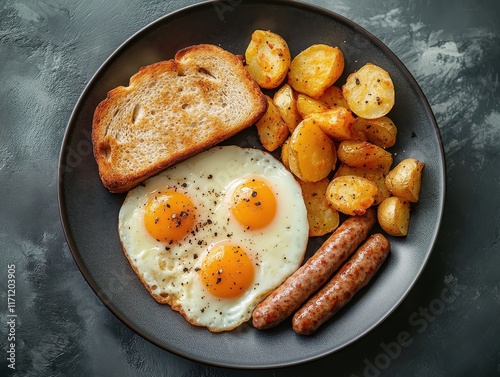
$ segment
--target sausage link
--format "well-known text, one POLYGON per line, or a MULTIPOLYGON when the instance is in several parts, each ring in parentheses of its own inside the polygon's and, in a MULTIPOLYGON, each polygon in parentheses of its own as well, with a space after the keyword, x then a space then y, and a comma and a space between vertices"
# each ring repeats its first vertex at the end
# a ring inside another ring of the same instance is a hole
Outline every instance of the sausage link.
POLYGON ((287 318, 330 278, 333 274, 367 237, 376 220, 374 209, 369 209, 364 215, 351 217, 345 220, 312 256, 279 287, 257 306, 253 312, 252 319, 254 327, 261 329, 269 328, 277 325, 287 318))
POLYGON ((300 334, 306 335, 310 334, 319 328, 319 326, 329 319, 340 309, 363 287, 368 283, 383 263, 388 255, 390 250, 390 244, 388 239, 381 234, 375 234, 368 239, 330 281, 298 310, 293 317, 292 323, 294 331, 300 334))

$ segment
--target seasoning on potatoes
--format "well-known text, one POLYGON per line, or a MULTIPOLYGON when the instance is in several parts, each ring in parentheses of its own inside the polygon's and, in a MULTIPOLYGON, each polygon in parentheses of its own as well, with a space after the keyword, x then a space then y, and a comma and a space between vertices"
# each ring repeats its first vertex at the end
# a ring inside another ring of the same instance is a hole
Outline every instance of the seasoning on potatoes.
POLYGON ((414 203, 418 202, 421 188, 422 171, 424 167, 424 163, 414 158, 406 158, 396 165, 386 176, 385 182, 388 189, 392 195, 408 201, 414 203))
POLYGON ((306 117, 303 121, 310 121, 314 122, 328 135, 335 140, 340 141, 358 139, 358 136, 354 130, 353 125, 356 120, 350 111, 344 107, 338 106, 319 113, 313 113, 306 117))
POLYGON ((281 148, 281 152, 280 155, 281 161, 286 168, 290 171, 289 160, 289 143, 290 137, 282 144, 281 148))
POLYGON ((331 173, 335 166, 337 160, 337 156, 335 146, 332 140, 314 123, 302 121, 295 129, 290 138, 288 145, 288 159, 291 172, 300 179, 307 182, 315 182, 325 178, 331 173))
POLYGON ((365 178, 353 175, 335 177, 330 183, 327 189, 327 197, 332 207, 338 211, 348 215, 363 215, 374 203, 378 190, 376 184, 365 178))
POLYGON ((396 143, 397 129, 393 121, 386 116, 374 119, 367 119, 359 117, 356 120, 353 126, 357 133, 363 135, 363 139, 385 149, 392 146, 396 143))
POLYGON ((298 124, 302 119, 302 118, 297 108, 297 100, 296 95, 290 85, 284 84, 281 88, 277 90, 273 97, 273 101, 276 107, 280 113, 282 118, 285 122, 289 129, 291 133, 298 124))
POLYGON ((316 182, 307 182, 299 181, 302 191, 302 193, 306 207, 309 226, 309 237, 321 236, 333 232, 338 227, 340 219, 338 211, 331 207, 326 197, 326 191, 330 181, 326 178, 316 182))
POLYGON ((340 106, 348 108, 348 104, 346 100, 343 95, 342 90, 339 86, 333 85, 326 89, 322 96, 317 99, 322 100, 327 106, 332 107, 340 106))
POLYGON ((323 101, 316 99, 302 93, 299 93, 297 97, 297 109, 302 118, 304 118, 309 115, 315 113, 327 111, 330 108, 323 101))
POLYGON ((280 36, 270 31, 256 30, 252 35, 251 40, 245 52, 245 59, 248 70, 259 86, 266 89, 270 89, 278 87, 286 77, 290 66, 291 58, 289 48, 285 40, 280 36))
POLYGON ((315 44, 300 52, 291 62, 288 77, 288 82, 294 90, 308 95, 314 98, 320 97, 325 91, 329 87, 335 83, 342 74, 344 69, 344 56, 342 52, 338 47, 334 47, 323 44, 315 44))
POLYGON ((334 178, 348 175, 353 175, 360 176, 369 180, 373 182, 377 185, 378 191, 374 201, 373 205, 377 205, 387 198, 391 196, 389 191, 386 186, 385 181, 386 175, 381 170, 377 169, 369 169, 352 167, 342 163, 337 169, 335 173, 334 178))
POLYGON ((392 154, 384 149, 366 141, 361 141, 347 140, 341 142, 338 147, 338 157, 340 161, 350 166, 369 169, 378 169, 385 173, 388 173, 392 165, 393 161, 392 154))
POLYGON ((343 87, 343 94, 347 101, 350 109, 358 116, 368 119, 378 118, 387 115, 395 103, 395 91, 393 82, 388 72, 376 65, 368 63, 357 71, 349 75, 343 87))
POLYGON ((275 150, 283 144, 289 135, 289 130, 287 125, 281 117, 280 113, 270 97, 266 95, 268 105, 266 113, 262 116, 256 124, 257 129, 260 141, 265 149, 271 152, 275 150))
POLYGON ((410 221, 410 203, 403 199, 393 196, 391 196, 380 203, 377 209, 377 215, 378 221, 383 230, 390 235, 395 236, 406 236, 408 233, 410 221))

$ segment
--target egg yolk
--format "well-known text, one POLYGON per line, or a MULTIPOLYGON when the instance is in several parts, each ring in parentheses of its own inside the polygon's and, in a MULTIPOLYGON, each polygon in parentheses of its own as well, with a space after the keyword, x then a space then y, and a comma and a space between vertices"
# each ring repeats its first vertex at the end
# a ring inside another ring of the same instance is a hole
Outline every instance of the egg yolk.
POLYGON ((198 272, 205 287, 208 292, 215 297, 220 298, 235 298, 240 296, 249 288, 253 281, 254 277, 254 269, 253 264, 246 252, 239 246, 226 244, 216 246, 210 250, 204 259, 198 272))
POLYGON ((252 179, 239 185, 234 192, 232 198, 231 212, 238 222, 246 228, 252 230, 260 229, 265 227, 275 218, 277 204, 273 190, 264 182, 260 180, 252 179))
POLYGON ((194 225, 195 219, 195 206, 188 196, 178 192, 172 191, 171 192, 159 193, 150 196, 146 204, 144 218, 145 226, 150 235, 159 241, 171 243, 179 240, 185 237, 194 225))

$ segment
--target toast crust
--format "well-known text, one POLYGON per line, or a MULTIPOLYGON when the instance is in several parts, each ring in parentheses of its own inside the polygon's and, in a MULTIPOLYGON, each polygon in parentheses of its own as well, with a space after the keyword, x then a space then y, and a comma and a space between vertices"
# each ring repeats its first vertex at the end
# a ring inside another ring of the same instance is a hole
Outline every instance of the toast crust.
POLYGON ((267 102, 261 90, 238 57, 215 45, 201 44, 185 48, 177 52, 174 59, 159 62, 143 67, 131 77, 128 86, 120 86, 109 91, 107 97, 96 107, 92 127, 93 150, 102 183, 110 191, 116 193, 127 192, 148 178, 173 165, 232 136, 255 123, 267 110, 267 102))

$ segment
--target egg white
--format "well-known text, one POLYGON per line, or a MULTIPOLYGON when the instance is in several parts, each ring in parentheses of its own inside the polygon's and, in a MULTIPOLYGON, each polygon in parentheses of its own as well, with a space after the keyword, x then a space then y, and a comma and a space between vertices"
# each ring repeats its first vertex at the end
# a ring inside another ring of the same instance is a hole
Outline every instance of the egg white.
POLYGON ((129 192, 120 210, 118 227, 120 239, 127 258, 142 282, 158 302, 169 304, 174 310, 178 310, 189 322, 216 332, 230 330, 249 320, 256 305, 300 266, 304 257, 308 238, 307 214, 300 187, 290 172, 277 160, 266 152, 232 146, 212 148, 170 168, 129 192), (232 299, 216 298, 206 291, 197 271, 209 249, 220 242, 227 242, 241 246, 253 261, 255 274, 253 285, 240 296, 232 299), (167 189, 173 189, 188 196, 196 206, 196 223, 192 231, 182 240, 169 244, 154 239, 147 231, 144 224, 144 208, 150 194, 167 189), (247 230, 232 217, 230 211, 232 190, 242 182, 252 178, 263 179, 274 192, 277 202, 276 216, 270 225, 260 230, 247 230))

